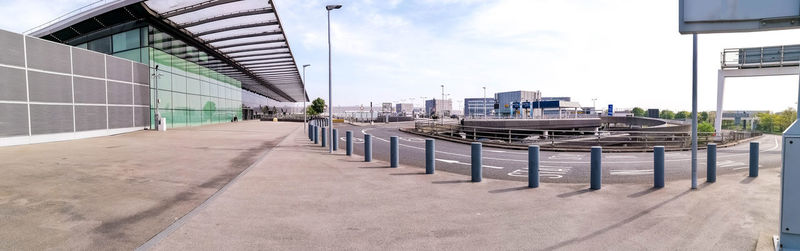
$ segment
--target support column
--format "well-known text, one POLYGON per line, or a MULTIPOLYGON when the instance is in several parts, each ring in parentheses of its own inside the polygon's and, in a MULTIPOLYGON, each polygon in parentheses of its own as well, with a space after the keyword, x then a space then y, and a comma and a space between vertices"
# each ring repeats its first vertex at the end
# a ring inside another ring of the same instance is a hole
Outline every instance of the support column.
POLYGON ((722 110, 724 91, 725 77, 722 70, 718 70, 718 77, 717 98, 717 102, 715 118, 715 128, 717 135, 721 135, 722 115, 722 110))

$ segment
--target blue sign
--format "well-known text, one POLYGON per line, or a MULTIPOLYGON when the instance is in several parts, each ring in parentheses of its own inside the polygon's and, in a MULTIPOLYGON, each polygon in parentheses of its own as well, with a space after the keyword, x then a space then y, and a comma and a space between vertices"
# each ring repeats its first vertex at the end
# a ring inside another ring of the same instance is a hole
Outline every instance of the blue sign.
POLYGON ((530 109, 531 107, 531 102, 523 102, 522 104, 522 108, 525 109, 530 109))
POLYGON ((513 101, 512 106, 515 110, 520 108, 520 102, 514 102, 513 101))
POLYGON ((613 104, 609 104, 608 107, 608 116, 613 116, 614 111, 613 110, 613 104))

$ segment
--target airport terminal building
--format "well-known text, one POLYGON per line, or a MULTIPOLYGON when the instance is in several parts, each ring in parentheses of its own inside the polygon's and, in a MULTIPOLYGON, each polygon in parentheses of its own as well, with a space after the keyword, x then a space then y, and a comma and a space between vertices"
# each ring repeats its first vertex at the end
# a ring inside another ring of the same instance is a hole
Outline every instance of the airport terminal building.
POLYGON ((24 144, 112 134, 155 127, 156 112, 167 121, 167 128, 220 123, 242 118, 243 105, 254 106, 259 102, 242 102, 248 100, 283 102, 300 102, 308 99, 296 63, 273 2, 266 0, 250 0, 240 1, 218 0, 177 1, 165 0, 118 0, 97 2, 43 25, 24 35, 0 31, 0 79, 0 145, 24 144))

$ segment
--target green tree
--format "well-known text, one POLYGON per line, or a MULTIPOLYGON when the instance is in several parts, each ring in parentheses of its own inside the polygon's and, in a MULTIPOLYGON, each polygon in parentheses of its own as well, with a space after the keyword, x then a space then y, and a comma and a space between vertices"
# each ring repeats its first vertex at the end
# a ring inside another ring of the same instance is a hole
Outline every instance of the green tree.
POLYGON ((709 119, 709 113, 704 111, 698 114, 698 121, 701 122, 710 122, 709 119))
POLYGON ((708 133, 716 131, 715 130, 712 124, 708 122, 702 122, 698 124, 698 132, 704 132, 708 133))
POLYGON ((767 113, 758 113, 757 116, 759 120, 758 126, 758 130, 769 133, 773 132, 775 125, 775 117, 773 114, 767 113))
POLYGON ((673 111, 669 110, 662 110, 660 113, 659 117, 662 119, 674 119, 675 117, 675 113, 673 111))
POLYGON ((320 114, 324 112, 325 102, 324 100, 320 98, 316 98, 316 99, 312 101, 311 105, 307 108, 307 111, 306 111, 308 115, 315 115, 320 114))
POLYGON ((687 111, 681 111, 676 114, 675 114, 674 118, 677 119, 687 119, 691 117, 691 113, 690 113, 687 111))
POLYGON ((643 109, 639 107, 635 107, 632 109, 632 113, 633 113, 635 117, 642 117, 646 116, 646 111, 643 109))

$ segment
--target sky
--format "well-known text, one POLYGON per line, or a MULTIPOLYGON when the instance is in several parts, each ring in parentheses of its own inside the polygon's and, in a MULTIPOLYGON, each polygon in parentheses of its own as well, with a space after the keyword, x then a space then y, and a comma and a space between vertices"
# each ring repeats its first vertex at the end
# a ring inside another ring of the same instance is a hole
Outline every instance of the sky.
MULTIPOLYGON (((327 25, 325 4, 343 4, 343 9, 331 11, 333 105, 378 105, 383 102, 422 104, 422 98, 441 98, 442 90, 461 107, 464 98, 483 97, 483 86, 490 98, 495 92, 518 90, 540 90, 543 96, 568 96, 586 106, 592 106, 594 98, 599 109, 613 103, 616 108, 638 107, 683 110, 691 110, 692 37, 678 34, 678 0, 490 0, 274 0, 297 64, 312 64, 306 71, 307 91, 311 99, 328 96, 328 62, 327 25)), ((800 29, 766 32, 699 35, 698 56, 699 110, 714 110, 716 105, 717 71, 720 67, 720 52, 726 48, 800 44, 800 29)), ((724 109, 729 110, 780 110, 797 106, 798 76, 753 78, 731 78, 726 81, 724 109)), ((41 0, 0 0, 3 10, 13 10, 0 16, 0 29, 21 32, 94 1, 41 0)))

